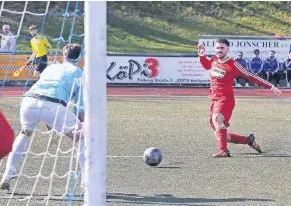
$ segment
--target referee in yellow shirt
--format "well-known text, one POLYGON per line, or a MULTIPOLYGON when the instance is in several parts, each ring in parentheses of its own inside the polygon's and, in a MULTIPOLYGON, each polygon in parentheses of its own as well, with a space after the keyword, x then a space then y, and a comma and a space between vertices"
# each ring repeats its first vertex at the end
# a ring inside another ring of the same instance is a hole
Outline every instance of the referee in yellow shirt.
POLYGON ((28 61, 28 62, 36 64, 36 69, 34 72, 34 77, 37 77, 37 79, 42 72, 43 72, 46 67, 48 63, 48 52, 51 57, 52 55, 52 47, 48 41, 45 36, 41 35, 38 34, 38 31, 36 25, 32 25, 30 26, 29 27, 29 31, 33 38, 30 41, 31 47, 33 52, 28 61))

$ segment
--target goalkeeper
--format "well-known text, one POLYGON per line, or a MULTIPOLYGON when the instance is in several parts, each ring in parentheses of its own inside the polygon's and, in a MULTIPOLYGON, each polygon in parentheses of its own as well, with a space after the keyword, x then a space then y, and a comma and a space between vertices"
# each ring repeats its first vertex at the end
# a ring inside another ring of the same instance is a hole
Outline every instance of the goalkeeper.
POLYGON ((53 131, 64 134, 76 141, 80 140, 80 146, 78 154, 80 167, 83 173, 85 156, 83 151, 84 145, 84 140, 82 134, 82 127, 84 119, 84 110, 82 86, 82 78, 83 70, 78 66, 81 59, 81 46, 77 44, 68 44, 63 49, 63 56, 64 60, 62 64, 52 64, 47 67, 40 76, 40 79, 31 87, 29 91, 25 93, 20 108, 20 118, 22 129, 21 131, 14 141, 12 149, 8 157, 6 168, 1 181, 1 189, 10 189, 10 181, 15 171, 15 167, 21 157, 22 153, 26 150, 26 146, 30 138, 37 129, 39 122, 42 122, 46 124, 48 129, 54 128, 53 131), (67 108, 67 104, 71 99, 74 103, 74 113, 67 108))

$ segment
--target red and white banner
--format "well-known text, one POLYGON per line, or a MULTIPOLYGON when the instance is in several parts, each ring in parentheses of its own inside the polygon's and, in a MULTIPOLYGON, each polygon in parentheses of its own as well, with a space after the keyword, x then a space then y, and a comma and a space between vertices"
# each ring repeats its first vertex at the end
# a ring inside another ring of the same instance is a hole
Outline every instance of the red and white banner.
POLYGON ((210 79, 209 72, 204 69, 201 65, 198 57, 152 57, 130 56, 107 56, 107 83, 127 83, 150 84, 208 84, 210 79))

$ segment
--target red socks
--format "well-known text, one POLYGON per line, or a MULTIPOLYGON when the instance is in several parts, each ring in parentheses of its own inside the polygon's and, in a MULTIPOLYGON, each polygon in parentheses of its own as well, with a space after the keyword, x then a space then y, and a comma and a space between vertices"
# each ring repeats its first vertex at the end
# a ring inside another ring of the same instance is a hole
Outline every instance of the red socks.
POLYGON ((243 136, 236 134, 227 133, 227 129, 221 129, 217 131, 215 131, 215 133, 218 143, 219 150, 220 149, 224 151, 227 151, 227 142, 230 142, 236 144, 248 144, 250 143, 248 137, 244 136, 243 136), (230 139, 227 139, 228 136, 230 136, 230 139))
POLYGON ((235 144, 249 144, 249 139, 245 136, 243 136, 235 134, 227 133, 229 134, 226 134, 230 136, 230 139, 228 141, 235 144))
POLYGON ((218 145, 219 149, 220 149, 226 152, 227 150, 227 129, 221 129, 217 131, 215 131, 215 133, 218 143, 218 145))

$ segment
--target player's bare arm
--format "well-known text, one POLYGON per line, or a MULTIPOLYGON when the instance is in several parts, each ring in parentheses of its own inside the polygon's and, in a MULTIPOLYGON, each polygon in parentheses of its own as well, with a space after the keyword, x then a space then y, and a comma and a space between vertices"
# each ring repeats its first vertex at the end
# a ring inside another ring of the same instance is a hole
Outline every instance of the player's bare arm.
POLYGON ((53 53, 53 50, 51 45, 48 46, 49 55, 52 57, 53 53))
POLYGON ((204 45, 199 45, 198 48, 198 53, 200 57, 200 62, 205 69, 207 70, 211 69, 211 66, 212 60, 207 59, 206 54, 205 48, 204 45))
POLYGON ((199 45, 198 48, 198 52, 199 56, 205 56, 206 55, 205 46, 203 45, 199 45))
POLYGON ((35 58, 35 56, 36 56, 34 52, 33 52, 27 62, 27 65, 32 62, 35 58))
POLYGON ((282 93, 282 91, 278 88, 273 85, 271 89, 271 91, 277 95, 281 95, 282 93))

